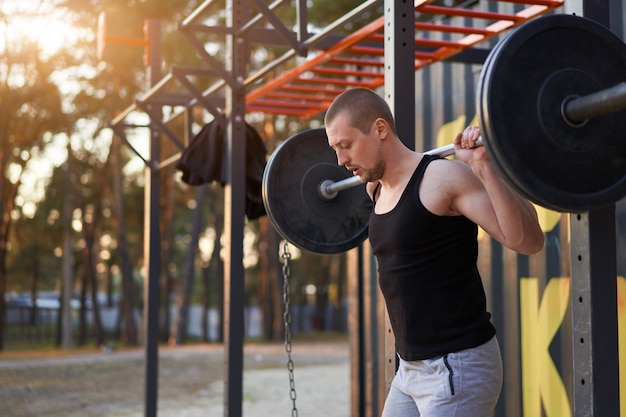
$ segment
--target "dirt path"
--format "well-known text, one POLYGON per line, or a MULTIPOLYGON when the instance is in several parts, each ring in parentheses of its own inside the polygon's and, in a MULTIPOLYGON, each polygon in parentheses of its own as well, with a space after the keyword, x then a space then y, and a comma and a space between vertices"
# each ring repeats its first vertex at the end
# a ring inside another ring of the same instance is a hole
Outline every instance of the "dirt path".
MULTIPOLYGON (((28 357, 0 354, 0 400, 2 417, 140 417, 144 415, 144 350, 110 352, 51 357, 34 355, 28 357)), ((223 415, 224 367, 222 345, 196 345, 191 346, 159 348, 159 389, 158 417, 201 417, 223 415)), ((349 357, 347 342, 325 342, 321 343, 294 343, 292 354, 295 366, 296 405, 300 416, 344 417, 349 415, 349 357)), ((284 345, 246 345, 244 350, 243 415, 253 417, 291 416, 292 404, 289 394, 289 382, 284 345)))

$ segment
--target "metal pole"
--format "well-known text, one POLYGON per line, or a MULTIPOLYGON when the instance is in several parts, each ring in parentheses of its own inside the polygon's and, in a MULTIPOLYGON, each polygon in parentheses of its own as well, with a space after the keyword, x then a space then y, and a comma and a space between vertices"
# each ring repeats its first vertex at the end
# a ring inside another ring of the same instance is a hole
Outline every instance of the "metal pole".
MULTIPOLYGON (((226 95, 226 112, 228 119, 227 183, 224 196, 225 200, 224 234, 225 238, 224 281, 224 359, 225 363, 224 394, 224 417, 241 417, 243 397, 243 348, 244 326, 244 292, 243 239, 245 220, 245 158, 246 152, 245 129, 245 93, 243 82, 248 54, 245 39, 230 34, 226 41, 226 68, 240 85, 228 88, 226 95)), ((232 28, 234 33, 246 22, 249 6, 244 0, 227 0, 226 5, 228 26, 232 28)))
POLYGON ((586 213, 570 215, 572 277, 571 289, 574 384, 574 417, 589 417, 620 416, 619 381, 619 364, 616 253, 615 205, 606 208, 586 213))
MULTIPOLYGON (((620 416, 619 381, 619 360, 617 306, 616 224, 615 204, 604 208, 585 213, 570 215, 572 277, 571 288, 573 363, 573 412, 575 417, 591 417, 620 416)), ((565 5, 564 12, 577 14, 596 21, 608 27, 610 22, 609 9, 605 1, 589 0, 568 0, 565 5)))
MULTIPOLYGON (((416 102, 415 93, 416 89, 415 72, 415 16, 414 3, 405 1, 385 0, 384 5, 385 28, 384 55, 385 72, 384 77, 384 99, 388 102, 395 117, 397 130, 400 138, 410 150, 416 148, 415 138, 416 102)), ((383 382, 378 388, 383 393, 387 393, 395 374, 397 357, 395 349, 395 340, 387 314, 381 313, 384 317, 385 353, 385 370, 383 382)), ((375 263, 373 256, 370 262, 375 263)), ((376 414, 382 410, 375 410, 376 414)))
MULTIPOLYGON (((158 166, 161 152, 159 130, 150 128, 150 150, 149 163, 146 169, 145 205, 148 209, 145 214, 144 247, 145 258, 148 262, 147 269, 147 281, 144 287, 145 359, 144 379, 145 387, 145 417, 156 417, 157 413, 158 391, 158 335, 159 313, 159 297, 161 240, 159 223, 160 211, 160 182, 158 166)), ((161 78, 161 22, 156 20, 150 20, 146 29, 149 33, 149 80, 152 85, 161 78)), ((150 120, 162 120, 162 107, 150 105, 149 112, 150 120)))

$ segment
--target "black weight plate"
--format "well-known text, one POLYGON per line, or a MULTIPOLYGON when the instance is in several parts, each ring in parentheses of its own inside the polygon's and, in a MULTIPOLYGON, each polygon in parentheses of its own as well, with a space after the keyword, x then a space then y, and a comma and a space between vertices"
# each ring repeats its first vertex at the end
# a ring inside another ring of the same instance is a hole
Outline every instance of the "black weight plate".
POLYGON ((318 194, 319 184, 326 180, 339 181, 352 175, 349 171, 337 165, 336 153, 329 147, 325 128, 306 130, 291 137, 281 144, 268 160, 263 177, 263 199, 267 213, 275 228, 281 236, 301 249, 322 254, 340 253, 355 247, 367 238, 369 217, 371 210, 371 201, 365 190, 365 186, 357 186, 342 191, 331 201, 323 200, 318 194))
POLYGON ((614 203, 626 195, 626 111, 622 110, 591 119, 577 127, 567 124, 561 114, 561 103, 569 96, 582 96, 611 87, 626 80, 626 45, 609 30, 591 20, 571 15, 551 15, 532 20, 514 30, 495 47, 482 69, 478 84, 477 107, 483 138, 492 160, 505 179, 520 193, 537 204, 559 211, 588 211, 614 203))

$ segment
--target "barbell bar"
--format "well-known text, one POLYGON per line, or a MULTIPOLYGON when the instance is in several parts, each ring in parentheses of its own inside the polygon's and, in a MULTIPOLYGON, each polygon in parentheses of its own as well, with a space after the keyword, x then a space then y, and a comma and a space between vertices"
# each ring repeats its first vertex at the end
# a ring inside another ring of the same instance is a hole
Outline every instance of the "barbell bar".
POLYGON ((621 82, 615 86, 595 93, 589 94, 583 97, 566 99, 562 103, 562 115, 566 121, 573 123, 575 127, 585 122, 589 119, 621 110, 626 108, 626 82, 621 82))
MULTIPOLYGON (((330 180, 325 180, 321 182, 318 188, 319 197, 326 200, 331 200, 335 198, 338 192, 363 184, 360 180, 358 176, 353 176, 340 181, 334 182, 330 180)), ((450 156, 455 154, 455 147, 453 143, 424 152, 424 154, 445 157, 450 156)), ((480 136, 475 145, 476 146, 483 146, 482 136, 481 138, 480 136)))
MULTIPOLYGON (((616 35, 592 20, 572 15, 551 15, 532 20, 512 31, 494 47, 482 67, 477 87, 476 110, 482 139, 492 162, 504 179, 519 193, 537 204, 557 211, 572 212, 588 211, 614 203, 626 195, 626 46, 616 35)), ((371 202, 359 179, 337 165, 336 155, 328 145, 325 129, 320 128, 298 133, 287 140, 270 156, 263 178, 263 200, 269 217, 277 231, 286 239, 302 249, 318 253, 339 253, 356 246, 366 238, 371 202)), ((454 154, 454 145, 449 145, 426 152, 446 156, 454 154)))

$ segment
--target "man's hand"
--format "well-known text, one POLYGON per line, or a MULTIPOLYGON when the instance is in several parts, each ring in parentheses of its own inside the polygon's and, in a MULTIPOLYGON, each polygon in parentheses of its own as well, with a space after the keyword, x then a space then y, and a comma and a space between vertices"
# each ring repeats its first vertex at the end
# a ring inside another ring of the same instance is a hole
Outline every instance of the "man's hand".
POLYGON ((483 146, 476 146, 480 138, 480 128, 477 126, 468 126, 465 130, 457 135, 454 141, 455 149, 455 158, 471 166, 475 163, 488 162, 489 160, 486 150, 483 146))

